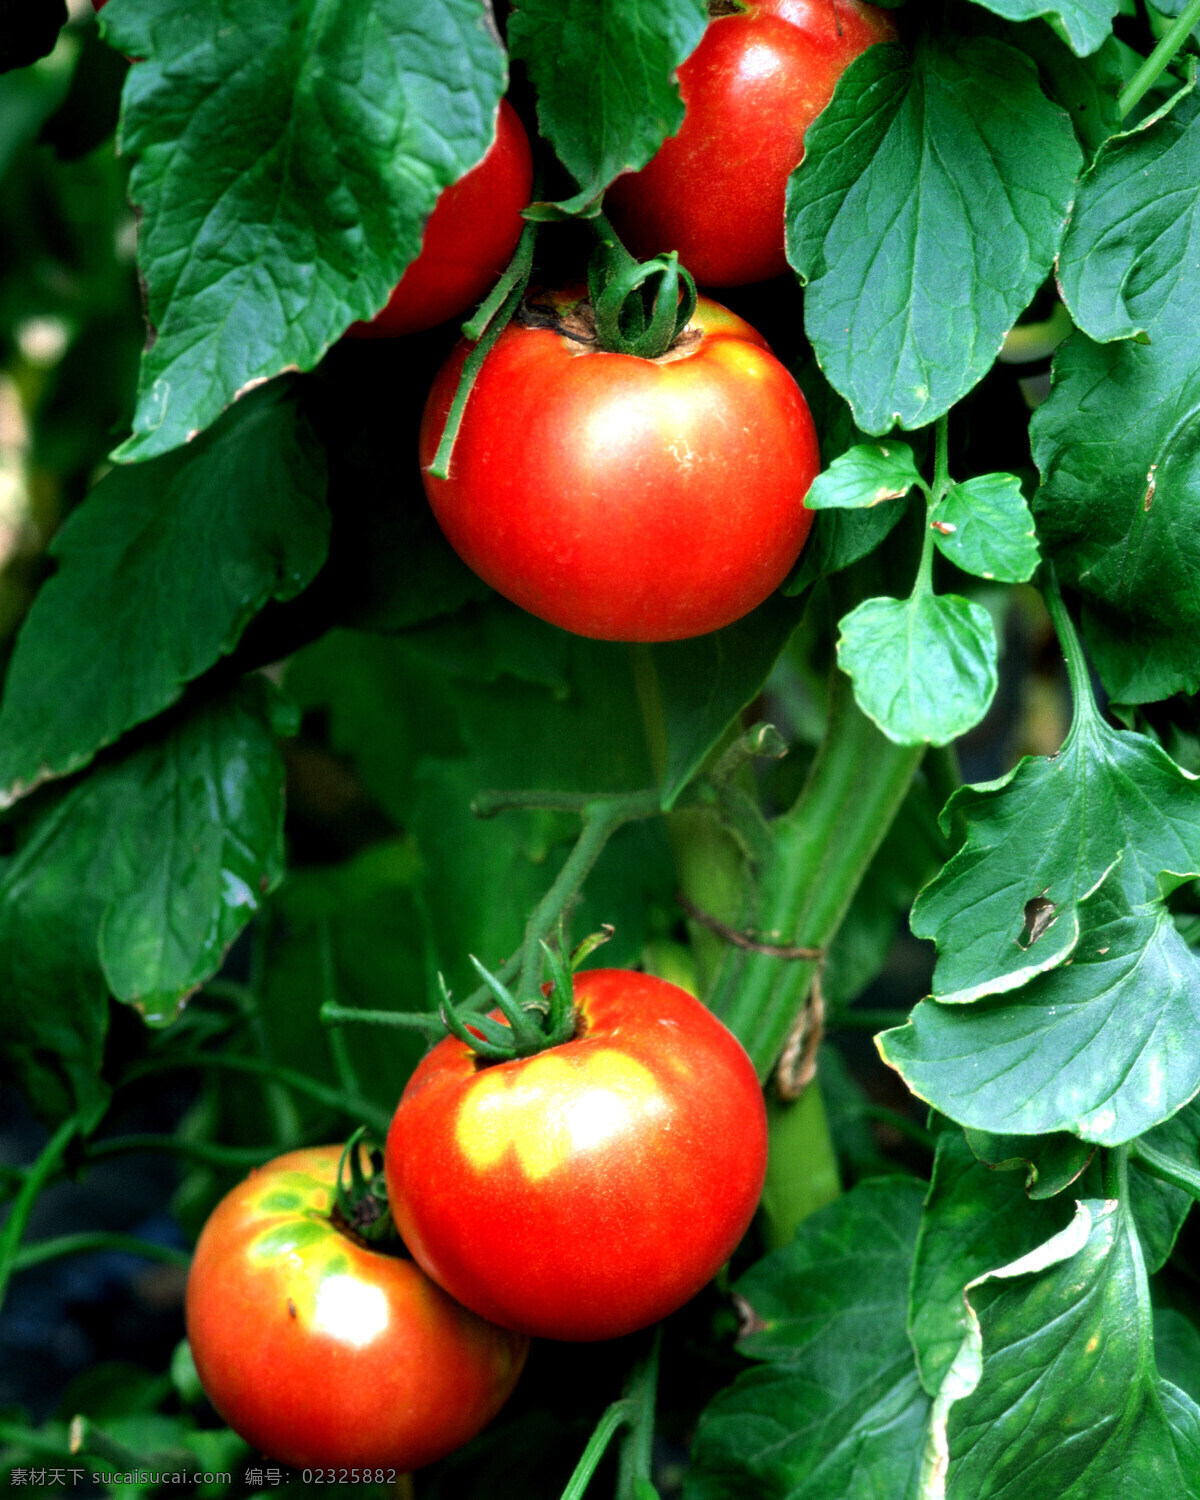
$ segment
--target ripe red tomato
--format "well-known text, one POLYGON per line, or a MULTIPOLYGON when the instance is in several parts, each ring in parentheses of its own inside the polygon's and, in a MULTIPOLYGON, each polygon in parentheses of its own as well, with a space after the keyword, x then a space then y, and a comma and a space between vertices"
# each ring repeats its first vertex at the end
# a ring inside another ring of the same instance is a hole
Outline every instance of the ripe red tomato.
POLYGON ((836 82, 849 63, 873 43, 895 39, 895 30, 886 13, 858 0, 740 0, 736 10, 712 20, 699 46, 677 71, 686 112, 684 124, 641 172, 620 177, 606 194, 606 209, 631 250, 642 257, 674 249, 699 283, 716 286, 739 285, 782 274, 787 268, 784 246, 784 210, 787 179, 802 157, 804 131, 831 99, 836 82))
MULTIPOLYGON (((444 534, 469 567, 506 597, 538 617, 583 636, 624 641, 664 641, 706 634, 738 619, 765 599, 786 577, 813 523, 802 501, 819 468, 818 439, 806 404, 793 379, 750 325, 712 301, 700 299, 689 331, 665 357, 649 359, 603 351, 550 328, 511 323, 488 355, 467 401, 447 480, 428 474, 469 346, 463 342, 437 375, 425 408, 419 445, 426 492, 444 534)), ((562 313, 581 298, 577 291, 550 299, 562 313)))
POLYGON ((410 1260, 372 1250, 330 1222, 340 1150, 339 1146, 292 1151, 254 1172, 222 1200, 201 1232, 189 1276, 186 1303, 188 1335, 201 1383, 221 1417, 257 1449, 293 1467, 382 1467, 404 1471, 425 1465, 462 1445, 493 1417, 512 1391, 527 1354, 527 1339, 484 1322, 451 1300, 410 1260))
POLYGON ((483 299, 512 257, 523 227, 521 212, 529 203, 532 190, 532 159, 528 138, 519 117, 506 99, 500 102, 495 139, 482 160, 459 181, 443 191, 427 223, 418 258, 409 265, 384 308, 372 321, 354 323, 347 332, 350 337, 389 337, 423 331, 466 311, 483 299))
POLYGON ((437 1044, 413 1074, 392 1120, 385 1161, 389 1201, 403 1236, 419 1263, 454 1296, 493 1321, 532 1334, 564 1340, 594 1340, 628 1333, 670 1313, 702 1288, 733 1251, 754 1213, 765 1176, 767 1141, 764 1101, 753 1067, 738 1041, 701 1003, 673 984, 635 971, 593 970, 577 976, 574 990, 580 1026, 576 1039, 526 1059, 482 1066, 465 1043, 452 1038, 437 1044))

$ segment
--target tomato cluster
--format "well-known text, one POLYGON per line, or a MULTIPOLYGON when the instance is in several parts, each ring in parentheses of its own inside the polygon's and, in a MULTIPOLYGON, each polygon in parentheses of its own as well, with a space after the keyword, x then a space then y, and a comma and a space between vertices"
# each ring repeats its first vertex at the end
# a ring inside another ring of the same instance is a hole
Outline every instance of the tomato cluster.
POLYGON ((736 1039, 698 1000, 668 982, 635 972, 595 970, 576 981, 574 1037, 533 1056, 483 1066, 470 1046, 452 1036, 435 1046, 410 1079, 394 1115, 386 1150, 387 1193, 411 1257, 372 1248, 339 1218, 334 1205, 341 1151, 336 1146, 295 1151, 253 1173, 221 1201, 200 1235, 187 1285, 187 1330, 199 1377, 217 1412, 256 1448, 299 1468, 343 1465, 413 1469, 451 1452, 480 1430, 507 1400, 525 1362, 530 1334, 571 1341, 610 1338, 646 1326, 676 1309, 706 1283, 735 1248, 757 1206, 766 1168, 766 1109, 752 1064, 736 1039))
MULTIPOLYGON (((396 1109, 385 1149, 386 1194, 408 1254, 386 1253, 361 1240, 336 1211, 338 1148, 295 1151, 253 1174, 217 1206, 198 1243, 187 1294, 188 1330, 199 1375, 217 1410, 257 1448, 297 1466, 420 1467, 463 1443, 493 1417, 514 1388, 532 1336, 584 1341, 623 1335, 663 1318, 696 1293, 728 1258, 755 1212, 766 1170, 766 1116, 759 1082, 742 1046, 697 999, 647 974, 595 969, 575 980, 568 1038, 537 1052, 482 1060, 467 1030, 438 1043, 413 1073, 396 1109)), ((432 509, 451 544, 483 579, 526 610, 578 634, 632 642, 680 639, 727 626, 764 600, 789 572, 812 523, 803 501, 819 466, 817 434, 800 390, 754 328, 712 300, 676 295, 675 262, 667 256, 653 309, 674 317, 661 344, 621 345, 624 303, 601 319, 608 281, 534 296, 489 346, 462 406, 462 377, 473 346, 463 341, 436 377, 423 419, 419 456, 432 509), (456 401, 460 410, 448 471, 431 473, 456 401)), ((677 251, 702 283, 733 285, 782 272, 785 180, 803 152, 803 133, 854 56, 893 33, 888 18, 855 0, 740 0, 723 6, 679 76, 686 122, 643 172, 619 180, 609 196, 615 219, 639 253, 677 251)), ((459 314, 489 290, 515 249, 531 189, 530 145, 514 110, 502 103, 494 143, 478 166, 439 199, 415 261, 376 320, 349 331, 359 338, 411 333, 459 314)), ((634 323, 650 313, 633 262, 634 323)))

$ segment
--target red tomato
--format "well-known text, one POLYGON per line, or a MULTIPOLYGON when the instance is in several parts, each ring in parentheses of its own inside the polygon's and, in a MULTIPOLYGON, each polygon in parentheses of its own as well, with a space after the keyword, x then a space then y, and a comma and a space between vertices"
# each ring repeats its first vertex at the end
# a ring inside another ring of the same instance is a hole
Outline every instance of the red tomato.
POLYGON ((767 1142, 764 1102, 753 1067, 738 1041, 701 1003, 673 984, 636 972, 596 969, 576 976, 577 1039, 522 1060, 481 1066, 466 1044, 451 1038, 436 1045, 413 1074, 394 1116, 385 1152, 388 1195, 400 1230, 418 1262, 455 1297, 493 1321, 532 1334, 564 1340, 593 1340, 625 1334, 666 1316, 701 1289, 733 1251, 754 1213, 764 1180, 767 1142))
POLYGON ((201 1382, 220 1415, 254 1447, 293 1467, 385 1467, 404 1471, 427 1464, 464 1444, 494 1416, 512 1391, 527 1354, 528 1340, 481 1321, 434 1286, 412 1261, 370 1249, 330 1222, 340 1150, 339 1146, 295 1150, 254 1172, 221 1201, 202 1231, 189 1275, 186 1304, 188 1335, 201 1382))
MULTIPOLYGON (((702 635, 739 619, 766 598, 786 577, 812 525, 802 501, 819 467, 817 436, 806 403, 794 381, 753 327, 717 304, 701 298, 688 334, 659 360, 605 352, 550 328, 511 323, 486 358, 467 403, 447 480, 428 475, 469 345, 462 343, 439 373, 426 404, 419 443, 426 491, 443 533, 470 568, 506 597, 540 618, 584 636, 625 641, 663 641, 702 635)), ((552 299, 562 311, 579 299, 575 292, 552 299)))
POLYGON ((831 99, 836 82, 849 63, 873 43, 894 39, 896 33, 886 13, 858 0, 741 0, 739 11, 712 20, 698 48, 677 71, 686 113, 684 124, 641 172, 620 177, 606 195, 606 210, 632 251, 642 257, 674 249, 699 283, 717 286, 746 284, 781 274, 787 269, 784 247, 784 210, 787 179, 802 157, 804 132, 831 99))
POLYGON ((500 101, 495 140, 481 161, 459 181, 442 192, 426 225, 421 250, 404 274, 383 310, 371 321, 354 323, 347 332, 350 337, 389 337, 421 331, 469 310, 485 297, 513 255, 523 227, 521 212, 529 203, 532 190, 532 157, 527 135, 516 112, 506 100, 500 101))

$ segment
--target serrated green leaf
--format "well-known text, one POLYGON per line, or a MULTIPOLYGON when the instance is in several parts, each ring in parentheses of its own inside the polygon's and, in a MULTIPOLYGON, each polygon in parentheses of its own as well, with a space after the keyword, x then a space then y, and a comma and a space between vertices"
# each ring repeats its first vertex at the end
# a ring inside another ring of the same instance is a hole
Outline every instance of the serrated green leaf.
POLYGON ((1033 518, 1016 477, 1006 474, 989 474, 951 485, 945 497, 933 510, 930 519, 938 549, 959 568, 980 577, 1008 582, 1029 581, 1040 562, 1033 518))
POLYGON ((579 194, 562 205, 568 212, 588 205, 622 172, 645 167, 667 136, 675 134, 683 123, 684 108, 673 73, 701 41, 709 15, 704 0, 662 0, 650 7, 637 0, 577 0, 565 7, 557 0, 523 0, 511 17, 507 35, 514 57, 524 61, 538 93, 539 122, 542 133, 580 186, 579 194))
POLYGON ((1113 19, 1119 8, 1119 0, 976 0, 996 14, 1016 22, 1024 22, 1043 17, 1052 22, 1066 37, 1075 54, 1084 57, 1097 51, 1111 36, 1113 19))
POLYGON ((960 1128, 943 1121, 937 1135, 933 1175, 919 1227, 910 1288, 909 1334, 914 1346, 923 1387, 935 1397, 968 1331, 969 1319, 963 1293, 969 1283, 1031 1250, 1067 1225, 1072 1216, 1073 1204, 1061 1198, 1039 1203, 1028 1200, 1023 1173, 992 1170, 978 1161, 960 1128))
POLYGON ((742 1351, 769 1364, 742 1375, 716 1397, 701 1417, 684 1491, 685 1500, 730 1500, 750 1494, 772 1500, 872 1500, 913 1494, 929 1405, 918 1383, 905 1330, 906 1289, 924 1186, 907 1178, 866 1181, 805 1220, 791 1245, 763 1259, 736 1284, 756 1328, 741 1342, 742 1351))
POLYGON ((110 759, 33 813, 16 852, 0 866, 0 985, 20 1002, 0 1007, 0 1040, 31 1097, 47 1116, 94 1106, 103 1096, 100 1069, 110 986, 153 1021, 168 1020, 187 993, 219 968, 228 947, 282 872, 282 762, 265 722, 261 694, 239 693, 199 704, 163 722, 161 734, 120 759, 110 759))
POLYGON ((944 413, 985 375, 1013 323, 1051 269, 1082 156, 1069 120, 1040 90, 1033 62, 1005 43, 944 33, 919 42, 911 58, 898 46, 874 46, 845 70, 830 104, 806 134, 805 159, 789 181, 786 224, 789 261, 808 285, 805 301, 806 329, 828 378, 852 405, 859 426, 870 433, 923 426, 944 413), (887 254, 880 253, 886 227, 887 254))
POLYGON ((324 561, 328 528, 323 454, 283 388, 272 388, 251 397, 193 446, 142 467, 111 470, 67 521, 50 546, 59 568, 39 593, 19 635, 0 707, 0 806, 7 806, 45 780, 75 771, 125 732, 176 702, 187 684, 235 647, 247 623, 270 598, 289 599, 308 584, 324 561))
POLYGON ((1073 907, 1116 864, 1114 875, 1134 907, 1157 898, 1160 870, 1191 871, 1200 868, 1200 786, 1145 736, 1112 729, 1095 713, 1078 713, 1062 749, 1053 758, 1025 757, 1012 772, 995 782, 959 789, 942 815, 965 817, 968 831, 964 845, 915 901, 911 926, 916 936, 934 939, 939 949, 931 992, 940 1001, 970 1001, 1017 987, 1068 957, 1077 937, 1073 907))
POLYGON ((1200 1411, 1183 1393, 1159 1380, 1154 1367, 1150 1304, 1144 1269, 1129 1213, 1116 1201, 1081 1201, 1073 1224, 1038 1252, 981 1280, 967 1292, 977 1323, 983 1365, 975 1389, 950 1405, 945 1430, 949 1458, 945 1500, 971 1500, 1036 1492, 1072 1500, 1133 1500, 1140 1495, 1176 1495, 1194 1500, 1200 1476, 1189 1458, 1200 1442, 1200 1411))
POLYGON ((945 744, 974 726, 985 714, 997 687, 997 644, 991 617, 982 606, 955 595, 939 596, 923 589, 909 599, 869 598, 839 622, 838 664, 853 679, 856 699, 863 710, 891 740, 900 744, 945 744))
POLYGON ((227 950, 283 875, 283 765, 276 743, 256 708, 235 698, 190 713, 168 737, 131 758, 124 774, 107 789, 113 836, 108 896, 98 929, 99 959, 107 982, 117 998, 135 1006, 152 1025, 170 1023, 189 994, 218 969, 227 950))
POLYGON ((144 459, 182 444, 249 388, 289 367, 309 370, 352 321, 378 313, 420 246, 424 224, 441 191, 480 161, 494 135, 497 105, 505 84, 505 62, 487 4, 476 0, 199 0, 182 11, 141 0, 111 0, 101 21, 107 40, 138 61, 125 82, 120 148, 132 160, 131 197, 140 210, 139 259, 155 338, 143 356, 133 434, 116 452, 120 460, 144 459))
POLYGON ((1105 685, 1120 701, 1145 702, 1200 687, 1200 660, 1190 642, 1200 623, 1200 527, 1200 281, 1192 240, 1200 199, 1200 97, 1192 91, 1136 129, 1107 143, 1081 185, 1060 260, 1060 278, 1068 305, 1081 330, 1056 355, 1052 393, 1035 415, 1031 440, 1044 485, 1035 501, 1040 533, 1062 577, 1082 590, 1089 607, 1083 618, 1105 685))
POLYGON ((1128 1142, 1169 1118, 1200 1090, 1200 1061, 1188 1041, 1200 1025, 1200 961, 1184 943, 1162 902, 1132 906, 1114 875, 1077 906, 1080 935, 1069 962, 1037 976, 1016 993, 963 1006, 923 1001, 906 1024, 876 1038, 880 1051, 916 1094, 960 1124, 1000 1134, 1040 1134, 1064 1130, 1107 1146, 1128 1142))
POLYGON ((904 498, 920 478, 911 449, 906 443, 892 442, 854 445, 818 475, 805 498, 806 508, 813 510, 836 508, 871 508, 887 500, 904 498))

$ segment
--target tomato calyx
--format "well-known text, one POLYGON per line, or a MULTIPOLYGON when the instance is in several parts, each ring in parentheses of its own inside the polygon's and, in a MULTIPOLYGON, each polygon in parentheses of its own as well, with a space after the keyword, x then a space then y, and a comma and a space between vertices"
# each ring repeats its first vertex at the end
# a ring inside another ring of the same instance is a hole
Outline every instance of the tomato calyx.
POLYGON ((383 1148, 367 1126, 362 1126, 351 1136, 344 1149, 339 1163, 334 1203, 330 1211, 330 1220, 339 1231, 357 1243, 373 1250, 400 1256, 408 1255, 392 1218, 385 1181, 383 1148), (364 1170, 364 1158, 371 1171, 364 1170))
POLYGON ((593 221, 599 241, 588 265, 588 287, 598 346, 605 351, 654 360, 667 353, 685 332, 697 306, 696 283, 673 250, 640 263, 627 251, 602 213, 593 221))
POLYGON ((465 1020, 454 1009, 443 979, 439 976, 443 998, 440 1014, 448 1032, 469 1046, 483 1065, 528 1057, 576 1038, 579 1030, 579 1016, 574 1000, 571 972, 561 955, 542 942, 540 946, 550 972, 550 980, 535 997, 519 1001, 501 980, 471 955, 471 962, 506 1020, 502 1021, 476 1013, 465 1020))

